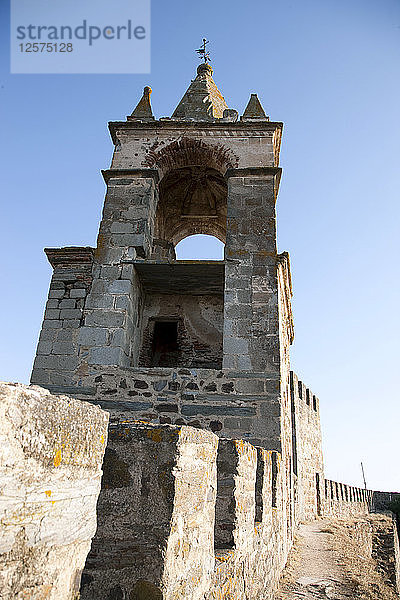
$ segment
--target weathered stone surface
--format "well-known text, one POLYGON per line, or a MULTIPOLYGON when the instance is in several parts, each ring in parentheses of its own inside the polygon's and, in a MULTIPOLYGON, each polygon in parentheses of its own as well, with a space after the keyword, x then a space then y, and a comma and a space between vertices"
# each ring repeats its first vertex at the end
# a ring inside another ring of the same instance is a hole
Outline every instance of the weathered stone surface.
POLYGON ((27 599, 72 600, 77 597, 81 573, 96 527, 96 503, 100 489, 101 465, 107 438, 108 415, 97 407, 71 398, 53 396, 43 388, 1 383, 0 389, 0 597, 4 600, 27 599))
POLYGON ((112 597, 118 588, 121 598, 187 598, 201 600, 210 586, 213 567, 213 543, 214 509, 216 490, 216 456, 218 440, 212 433, 188 427, 148 426, 137 424, 123 424, 111 427, 104 467, 104 474, 98 506, 98 526, 82 579, 81 600, 92 600, 112 597))

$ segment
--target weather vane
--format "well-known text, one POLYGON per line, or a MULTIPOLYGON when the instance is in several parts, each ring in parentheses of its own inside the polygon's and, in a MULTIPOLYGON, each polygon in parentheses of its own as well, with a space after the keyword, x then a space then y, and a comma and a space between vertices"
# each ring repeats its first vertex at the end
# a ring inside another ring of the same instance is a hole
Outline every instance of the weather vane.
POLYGON ((198 53, 200 60, 204 60, 205 64, 206 63, 210 61, 210 55, 208 51, 206 49, 206 45, 210 42, 204 38, 203 37, 203 42, 201 47, 195 51, 198 53))

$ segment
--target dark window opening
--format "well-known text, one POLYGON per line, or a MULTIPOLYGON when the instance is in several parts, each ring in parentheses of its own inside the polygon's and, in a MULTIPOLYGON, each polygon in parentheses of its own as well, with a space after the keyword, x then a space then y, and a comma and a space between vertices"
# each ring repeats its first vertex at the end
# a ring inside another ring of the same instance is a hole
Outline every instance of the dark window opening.
POLYGON ((151 366, 169 367, 177 365, 179 351, 178 344, 178 321, 156 321, 154 325, 151 366))

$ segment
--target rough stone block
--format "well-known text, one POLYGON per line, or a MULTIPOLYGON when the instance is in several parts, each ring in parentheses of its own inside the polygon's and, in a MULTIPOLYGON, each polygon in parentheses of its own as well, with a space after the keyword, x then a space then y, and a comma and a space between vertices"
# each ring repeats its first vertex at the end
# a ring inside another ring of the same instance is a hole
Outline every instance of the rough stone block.
POLYGON ((226 337, 224 340, 224 351, 228 354, 247 354, 249 347, 248 340, 244 338, 230 337, 226 337))
POLYGON ((98 346, 105 345, 107 340, 107 334, 108 330, 106 328, 94 327, 82 327, 79 331, 78 339, 78 343, 84 346, 98 346))
POLYGON ((60 309, 72 309, 76 307, 76 302, 74 299, 70 298, 68 300, 68 298, 60 301, 59 306, 60 309))
POLYGON ((64 309, 60 311, 60 318, 63 319, 69 319, 67 320, 76 319, 80 319, 82 315, 82 310, 80 309, 75 309, 71 308, 69 309, 64 309))
POLYGON ((87 297, 85 307, 88 309, 109 309, 113 308, 114 297, 110 294, 94 294, 92 293, 87 297))
POLYGON ((58 341, 53 344, 53 346, 52 353, 58 355, 71 355, 75 353, 76 349, 73 343, 68 341, 58 341))
POLYGON ((125 424, 111 426, 109 442, 104 463, 104 474, 98 507, 99 513, 98 527, 86 565, 82 581, 81 600, 98 600, 102 598, 150 598, 157 600, 164 598, 189 598, 193 600, 202 600, 210 587, 214 563, 213 530, 216 483, 216 456, 218 440, 212 433, 188 427, 152 426, 125 424))
POLYGON ((78 329, 80 326, 80 320, 76 319, 64 319, 62 323, 63 328, 70 329, 78 329))
POLYGON ((60 289, 55 289, 51 288, 49 292, 49 298, 54 299, 60 299, 64 297, 65 292, 64 288, 60 289))
POLYGON ((73 356, 55 355, 38 355, 35 360, 35 367, 40 368, 56 370, 62 370, 73 371, 78 365, 78 361, 77 357, 73 356))
POLYGON ((70 290, 70 298, 82 298, 86 297, 87 292, 86 289, 82 288, 74 288, 70 290))
POLYGON ((122 365, 124 361, 123 360, 123 352, 120 348, 106 347, 101 347, 97 348, 92 348, 89 353, 89 357, 88 364, 113 365, 122 365))
POLYGON ((58 320, 60 317, 60 310, 54 309, 50 309, 50 308, 45 310, 44 319, 47 320, 58 320))
POLYGON ((117 296, 115 297, 115 301, 114 305, 116 309, 129 310, 131 307, 131 303, 132 303, 131 299, 128 295, 124 294, 126 295, 117 296))
POLYGON ((59 306, 59 300, 57 299, 49 299, 46 304, 46 309, 57 309, 59 306))
POLYGON ((113 222, 110 229, 111 233, 117 233, 121 234, 130 233, 134 233, 133 224, 130 222, 121 222, 115 221, 117 222, 113 222))
POLYGON ((237 368, 243 370, 251 370, 252 368, 252 361, 250 357, 250 356, 243 355, 237 357, 237 368))
POLYGON ((116 280, 120 277, 121 271, 121 267, 119 266, 114 266, 106 265, 101 267, 101 278, 107 280, 112 281, 116 280))
POLYGON ((3 600, 27 599, 70 600, 77 597, 81 572, 96 529, 96 504, 100 489, 101 467, 107 436, 108 415, 97 407, 70 398, 53 396, 45 389, 15 384, 0 384, 0 518, 2 526, 0 533, 0 595, 3 600))
POLYGON ((130 293, 132 290, 132 284, 130 280, 124 280, 120 279, 122 280, 117 280, 113 281, 109 287, 109 291, 114 294, 119 294, 130 293))
POLYGON ((110 338, 110 343, 109 341, 110 346, 114 347, 125 348, 127 345, 128 339, 127 332, 123 329, 116 329, 118 330, 114 330, 110 338))
POLYGON ((47 355, 51 353, 52 349, 53 343, 52 341, 41 341, 38 343, 37 350, 37 354, 43 354, 47 355))
POLYGON ((94 310, 91 314, 87 315, 85 322, 86 326, 91 326, 113 328, 119 327, 123 326, 124 322, 124 314, 120 312, 102 310, 94 310))

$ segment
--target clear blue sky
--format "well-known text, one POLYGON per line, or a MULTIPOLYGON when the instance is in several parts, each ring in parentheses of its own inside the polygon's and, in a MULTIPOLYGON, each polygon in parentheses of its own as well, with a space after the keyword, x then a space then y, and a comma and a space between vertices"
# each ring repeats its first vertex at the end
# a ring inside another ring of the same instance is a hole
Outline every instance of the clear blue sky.
POLYGON ((360 460, 364 461, 369 487, 400 490, 398 454, 399 424, 399 289, 400 3, 396 0, 312 0, 306 1, 200 2, 152 0, 152 68, 151 75, 9 75, 8 2, 1 0, 1 46, 2 191, 1 280, 1 379, 28 382, 51 272, 42 250, 44 246, 94 245, 104 196, 101 168, 108 168, 112 152, 106 121, 122 119, 133 110, 145 84, 151 85, 155 116, 170 116, 194 74, 198 62, 194 52, 204 35, 209 39, 215 78, 230 107, 243 111, 251 92, 257 92, 270 118, 285 122, 281 159, 283 175, 278 204, 279 248, 290 252, 294 288, 295 342, 292 353, 293 368, 320 398, 327 476, 356 485, 361 483, 360 460))

